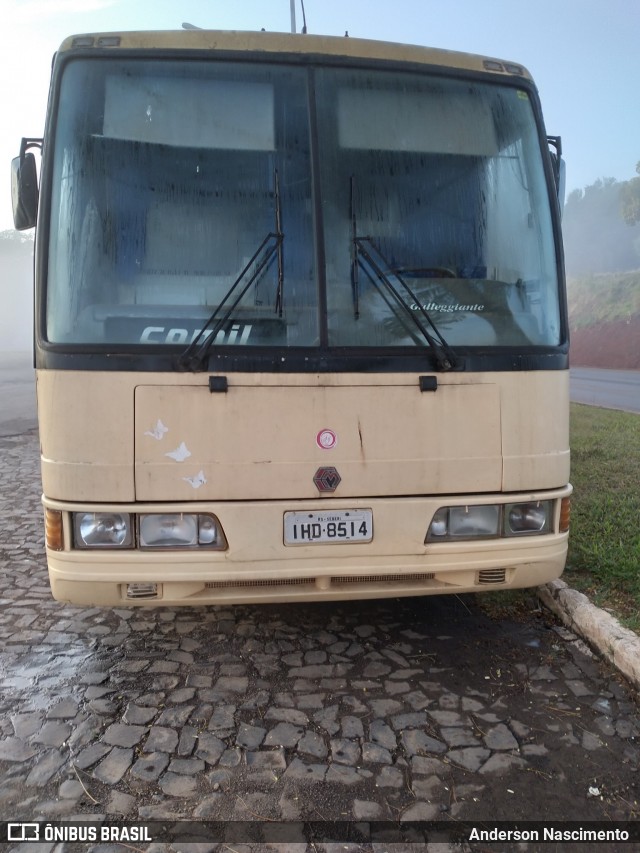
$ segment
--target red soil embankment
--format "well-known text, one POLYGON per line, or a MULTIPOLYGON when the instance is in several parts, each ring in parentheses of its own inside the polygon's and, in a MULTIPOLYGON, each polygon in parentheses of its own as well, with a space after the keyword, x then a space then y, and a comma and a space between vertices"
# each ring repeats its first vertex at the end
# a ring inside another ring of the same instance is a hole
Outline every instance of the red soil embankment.
POLYGON ((615 369, 640 369, 640 316, 635 315, 627 320, 620 320, 589 327, 571 330, 570 362, 572 366, 585 366, 615 369))

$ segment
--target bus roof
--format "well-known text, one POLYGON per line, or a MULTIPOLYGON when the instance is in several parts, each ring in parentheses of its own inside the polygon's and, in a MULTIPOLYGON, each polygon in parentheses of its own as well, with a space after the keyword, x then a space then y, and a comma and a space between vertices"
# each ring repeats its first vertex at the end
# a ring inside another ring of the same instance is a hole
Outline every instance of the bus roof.
POLYGON ((336 57, 361 60, 374 60, 404 62, 532 79, 530 73, 520 64, 485 56, 426 47, 347 37, 264 32, 197 30, 172 31, 136 31, 113 33, 97 33, 71 36, 64 40, 60 48, 62 54, 82 49, 160 51, 177 50, 279 53, 336 57))

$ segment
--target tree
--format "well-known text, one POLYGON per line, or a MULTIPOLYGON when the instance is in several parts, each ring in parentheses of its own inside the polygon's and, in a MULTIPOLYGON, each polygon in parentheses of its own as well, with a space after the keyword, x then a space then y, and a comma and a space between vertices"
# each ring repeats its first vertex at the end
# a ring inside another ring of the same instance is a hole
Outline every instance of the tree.
MULTIPOLYGON (((640 177, 636 177, 624 183, 621 190, 622 214, 625 222, 630 226, 640 222, 640 177)), ((636 171, 640 176, 640 161, 636 166, 636 171)))
POLYGON ((634 245, 634 234, 625 224, 621 208, 621 192, 626 183, 620 183, 609 177, 598 180, 583 190, 575 190, 569 194, 564 210, 563 229, 567 270, 570 275, 578 276, 585 274, 622 271, 637 268, 638 258, 634 245))

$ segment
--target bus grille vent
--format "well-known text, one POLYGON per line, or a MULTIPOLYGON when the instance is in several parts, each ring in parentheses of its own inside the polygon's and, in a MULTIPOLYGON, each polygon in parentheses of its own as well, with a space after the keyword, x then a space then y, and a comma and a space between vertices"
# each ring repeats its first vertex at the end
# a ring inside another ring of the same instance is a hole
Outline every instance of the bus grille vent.
POLYGON ((205 583, 205 588, 210 589, 241 589, 257 588, 303 586, 315 586, 315 579, 311 578, 293 578, 291 579, 234 580, 225 581, 209 582, 205 583))
POLYGON ((332 585, 360 584, 391 583, 410 584, 433 580, 435 576, 434 573, 414 573, 412 574, 390 574, 361 576, 331 577, 332 585))
MULTIPOLYGON (((414 573, 410 574, 394 574, 330 577, 330 586, 321 588, 327 589, 352 585, 357 585, 361 586, 384 583, 390 583, 404 585, 413 585, 433 581, 435 577, 434 573, 414 573)), ((239 579, 207 582, 204 588, 214 590, 249 589, 287 587, 316 587, 316 578, 283 578, 281 579, 259 579, 243 580, 239 579)))
POLYGON ((478 584, 501 584, 506 582, 506 568, 498 568, 496 569, 492 569, 480 570, 478 574, 478 584))
POLYGON ((127 599, 154 599, 159 597, 158 585, 155 583, 131 583, 126 586, 126 595, 127 599))

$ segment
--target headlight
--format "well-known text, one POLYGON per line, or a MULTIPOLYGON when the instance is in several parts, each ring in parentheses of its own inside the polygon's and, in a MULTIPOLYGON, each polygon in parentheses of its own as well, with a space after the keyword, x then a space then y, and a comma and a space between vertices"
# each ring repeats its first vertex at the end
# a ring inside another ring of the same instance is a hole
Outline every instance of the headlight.
POLYGON ((76 548, 132 548, 132 529, 130 513, 121 513, 98 512, 94 513, 74 513, 74 543, 76 548))
POLYGON ((207 514, 198 514, 168 513, 166 514, 155 514, 141 515, 139 521, 139 544, 141 548, 190 548, 205 547, 221 550, 226 548, 226 542, 220 526, 215 516, 207 514))
POLYGON ((460 506, 442 507, 434 514, 427 536, 427 541, 435 541, 452 538, 469 539, 489 537, 495 537, 499 534, 500 514, 498 505, 477 505, 473 506, 460 506))
POLYGON ((448 536, 449 508, 443 507, 438 509, 433 518, 427 536, 428 539, 439 539, 448 536))
POLYGON ((475 537, 496 536, 499 530, 499 508, 495 505, 477 505, 479 506, 451 507, 449 513, 449 535, 456 537, 475 537))
POLYGON ((538 501, 526 503, 510 504, 505 507, 505 521, 504 532, 506 536, 526 534, 544 533, 548 531, 550 515, 550 501, 538 501))
POLYGON ((551 529, 552 511, 553 501, 532 501, 528 502, 499 505, 451 506, 440 507, 433 516, 424 543, 431 542, 470 539, 508 537, 549 533, 551 529))

